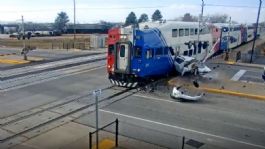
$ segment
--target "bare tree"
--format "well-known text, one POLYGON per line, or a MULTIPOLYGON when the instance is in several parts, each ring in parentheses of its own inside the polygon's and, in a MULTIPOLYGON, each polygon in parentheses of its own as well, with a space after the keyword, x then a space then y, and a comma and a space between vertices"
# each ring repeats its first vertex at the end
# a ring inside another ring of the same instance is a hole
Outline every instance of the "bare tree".
POLYGON ((207 18, 208 22, 215 23, 227 23, 228 22, 228 18, 229 18, 227 14, 215 14, 211 15, 208 15, 207 18))
POLYGON ((189 13, 185 13, 183 19, 182 17, 182 21, 189 22, 194 22, 198 21, 198 18, 195 16, 193 16, 189 13))

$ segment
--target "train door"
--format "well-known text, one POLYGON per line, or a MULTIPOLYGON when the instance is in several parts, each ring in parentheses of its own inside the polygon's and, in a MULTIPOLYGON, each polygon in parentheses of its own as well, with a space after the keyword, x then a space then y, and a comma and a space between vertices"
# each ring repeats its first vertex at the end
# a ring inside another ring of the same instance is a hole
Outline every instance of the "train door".
POLYGON ((120 71, 126 71, 127 67, 128 68, 129 63, 128 59, 129 61, 129 45, 124 43, 120 43, 122 44, 119 44, 117 54, 117 69, 120 71))

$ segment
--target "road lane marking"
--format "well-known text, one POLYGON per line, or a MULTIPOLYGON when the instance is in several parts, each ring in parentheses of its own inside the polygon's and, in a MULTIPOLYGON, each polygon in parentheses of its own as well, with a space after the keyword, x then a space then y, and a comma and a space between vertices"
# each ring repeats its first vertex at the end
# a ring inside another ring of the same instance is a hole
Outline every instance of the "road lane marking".
POLYGON ((137 117, 124 114, 119 113, 106 110, 100 109, 99 111, 115 115, 129 118, 142 121, 150 123, 154 123, 155 124, 164 126, 173 128, 178 129, 185 131, 186 131, 199 134, 208 136, 221 139, 229 141, 234 142, 241 144, 243 144, 255 147, 265 149, 265 146, 254 144, 238 140, 230 138, 225 137, 212 134, 199 131, 191 129, 185 128, 178 126, 167 124, 160 122, 150 120, 137 117))
POLYGON ((157 98, 148 96, 140 95, 136 94, 132 96, 139 97, 149 99, 153 99, 154 100, 166 102, 173 103, 177 103, 177 102, 169 100, 157 98))
POLYGON ((246 72, 246 70, 241 70, 237 72, 231 79, 233 81, 238 81, 246 72))

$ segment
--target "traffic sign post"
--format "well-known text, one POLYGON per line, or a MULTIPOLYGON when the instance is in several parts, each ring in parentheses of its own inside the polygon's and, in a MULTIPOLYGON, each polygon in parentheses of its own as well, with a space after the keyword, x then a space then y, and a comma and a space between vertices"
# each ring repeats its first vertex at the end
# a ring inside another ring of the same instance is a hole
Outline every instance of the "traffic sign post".
POLYGON ((94 97, 95 95, 95 99, 96 113, 96 148, 98 149, 99 142, 98 129, 99 129, 98 118, 99 117, 98 114, 98 96, 101 95, 102 92, 101 89, 99 90, 95 90, 93 93, 94 97))

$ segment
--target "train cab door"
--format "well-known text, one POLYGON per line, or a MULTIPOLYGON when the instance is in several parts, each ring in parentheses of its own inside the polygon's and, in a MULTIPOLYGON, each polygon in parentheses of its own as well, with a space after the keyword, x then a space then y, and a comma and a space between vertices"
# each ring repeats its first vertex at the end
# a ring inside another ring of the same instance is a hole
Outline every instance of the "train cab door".
POLYGON ((120 71, 126 71, 129 65, 129 48, 130 48, 129 44, 124 43, 120 43, 119 45, 118 43, 117 56, 117 69, 120 71))

